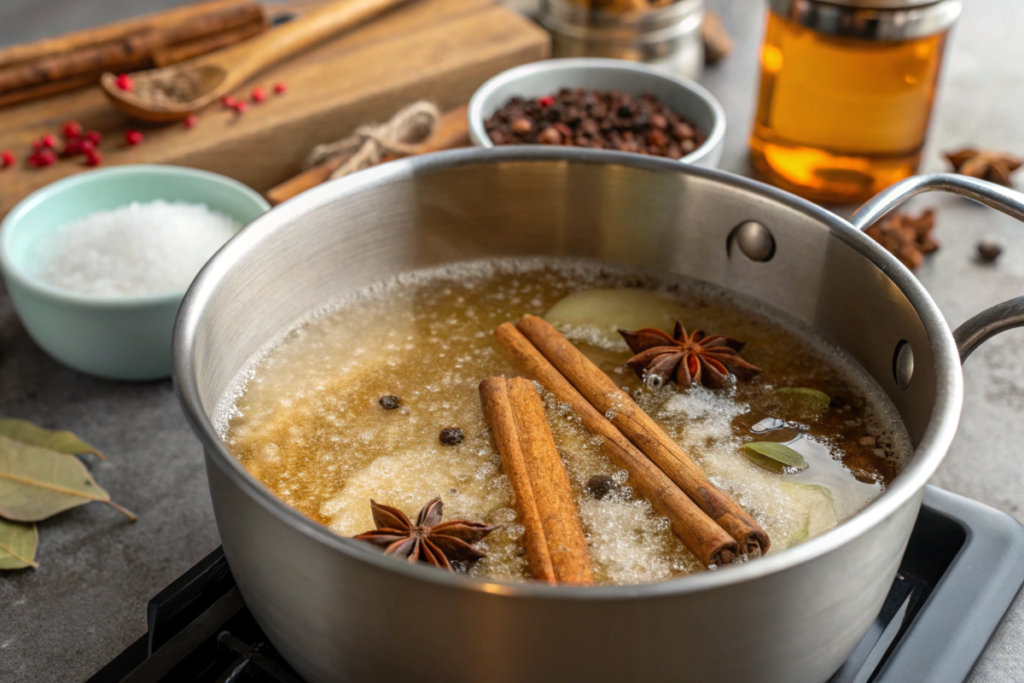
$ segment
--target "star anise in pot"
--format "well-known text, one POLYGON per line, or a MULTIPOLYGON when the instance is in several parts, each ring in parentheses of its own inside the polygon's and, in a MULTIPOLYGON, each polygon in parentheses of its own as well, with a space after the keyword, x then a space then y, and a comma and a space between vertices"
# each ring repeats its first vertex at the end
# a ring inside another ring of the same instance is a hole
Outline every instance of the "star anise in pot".
POLYGON ((970 148, 965 148, 956 152, 949 153, 945 155, 957 173, 997 183, 1006 186, 1011 186, 1010 175, 1024 164, 1024 160, 1014 154, 993 150, 970 148))
POLYGON ((471 545, 481 540, 498 527, 460 519, 442 522, 442 501, 435 497, 423 507, 414 525, 402 511, 390 506, 379 504, 371 499, 371 508, 376 529, 354 536, 356 540, 366 541, 384 549, 384 554, 407 559, 411 564, 420 561, 451 571, 457 571, 451 562, 472 562, 485 557, 484 553, 471 545))
POLYGON ((654 377, 663 382, 673 380, 683 389, 697 383, 713 389, 724 385, 730 373, 742 380, 749 380, 762 371, 738 355, 746 343, 721 335, 705 335, 701 329, 689 336, 684 326, 677 320, 673 337, 656 328, 646 328, 632 332, 619 329, 620 333, 635 355, 627 361, 627 365, 643 380, 654 377))
POLYGON ((865 233, 894 255, 910 270, 914 270, 923 264, 925 256, 939 249, 940 245, 931 235, 935 222, 934 210, 928 209, 915 218, 907 214, 893 212, 868 228, 865 233))

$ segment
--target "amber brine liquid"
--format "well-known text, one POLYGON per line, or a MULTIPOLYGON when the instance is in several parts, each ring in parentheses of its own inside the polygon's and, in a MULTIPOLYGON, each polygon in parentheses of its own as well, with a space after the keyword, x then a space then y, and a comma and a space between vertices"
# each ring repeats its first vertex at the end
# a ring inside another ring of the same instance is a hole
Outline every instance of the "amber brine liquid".
POLYGON ((916 172, 931 113, 946 33, 902 41, 877 41, 824 35, 769 12, 761 60, 761 80, 756 118, 751 139, 752 160, 756 168, 777 185, 812 200, 832 202, 863 201, 888 186, 916 172))

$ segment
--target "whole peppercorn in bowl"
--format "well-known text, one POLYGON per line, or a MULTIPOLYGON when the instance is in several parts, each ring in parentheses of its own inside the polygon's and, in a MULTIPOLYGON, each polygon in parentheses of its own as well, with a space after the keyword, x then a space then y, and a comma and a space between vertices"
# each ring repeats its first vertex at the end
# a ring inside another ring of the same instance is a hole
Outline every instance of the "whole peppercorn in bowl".
POLYGON ((588 147, 674 158, 686 163, 712 168, 717 167, 721 157, 726 123, 723 108, 710 93, 698 84, 655 67, 623 60, 590 58, 545 60, 513 68, 491 79, 478 89, 471 99, 468 112, 470 136, 475 145, 486 147, 511 144, 538 144, 588 147))

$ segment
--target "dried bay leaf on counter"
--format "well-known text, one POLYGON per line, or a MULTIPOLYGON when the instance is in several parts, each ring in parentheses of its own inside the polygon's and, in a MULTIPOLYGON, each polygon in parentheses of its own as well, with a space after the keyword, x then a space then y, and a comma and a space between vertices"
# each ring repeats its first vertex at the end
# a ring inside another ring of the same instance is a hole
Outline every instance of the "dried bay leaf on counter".
POLYGON ((110 495, 97 484, 82 462, 75 457, 0 436, 0 516, 13 521, 40 521, 63 511, 94 501, 100 501, 116 509, 135 521, 134 514, 110 501, 110 495))
POLYGON ((38 564, 34 559, 38 542, 38 532, 35 523, 26 523, 12 522, 0 519, 0 570, 9 570, 29 567, 38 568, 38 564))
POLYGON ((55 431, 45 429, 25 420, 8 418, 10 419, 0 419, 0 435, 28 444, 45 448, 69 455, 89 453, 98 456, 102 461, 107 459, 101 452, 69 431, 55 431))

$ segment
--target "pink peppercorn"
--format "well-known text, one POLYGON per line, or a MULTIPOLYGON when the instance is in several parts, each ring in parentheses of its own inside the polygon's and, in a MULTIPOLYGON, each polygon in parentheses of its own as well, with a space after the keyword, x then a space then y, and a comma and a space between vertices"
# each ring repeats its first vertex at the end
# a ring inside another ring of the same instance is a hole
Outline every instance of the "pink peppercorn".
POLYGON ((102 139, 102 134, 97 131, 89 131, 86 135, 86 139, 95 145, 99 145, 102 139))
POLYGON ((248 104, 243 100, 239 100, 234 103, 233 107, 235 111, 239 114, 246 112, 248 109, 248 104))
POLYGON ((234 107, 236 103, 235 97, 229 94, 222 97, 222 104, 226 107, 234 107))
POLYGON ((140 131, 136 130, 128 130, 125 136, 125 141, 127 145, 132 146, 137 145, 143 141, 144 137, 140 131))
POLYGON ((275 93, 279 95, 283 94, 287 92, 287 86, 284 82, 281 82, 274 84, 273 89, 275 93))
POLYGON ((118 75, 115 81, 116 86, 120 89, 126 91, 132 91, 134 88, 134 84, 132 79, 129 75, 121 73, 123 74, 118 75))
POLYGON ((86 162, 85 162, 87 166, 99 166, 102 162, 102 155, 100 151, 96 149, 92 149, 86 152, 86 162))
POLYGON ((79 153, 85 153, 87 154, 95 149, 95 144, 89 139, 83 139, 78 142, 77 147, 79 153))
POLYGON ((3 150, 0 154, 0 161, 3 167, 7 167, 11 166, 15 163, 16 159, 12 152, 8 150, 3 150))
POLYGON ((50 134, 46 134, 42 136, 41 141, 42 145, 47 148, 54 148, 56 145, 56 139, 54 135, 50 134))
POLYGON ((79 154, 81 151, 81 140, 78 138, 71 138, 66 141, 64 147, 60 153, 60 157, 70 157, 79 154))
POLYGON ((537 101, 540 106, 545 107, 551 106, 555 101, 554 96, 545 96, 537 99, 537 101))
POLYGON ((81 135, 82 129, 81 125, 75 121, 69 121, 64 124, 62 131, 64 137, 67 138, 77 137, 81 135))
POLYGON ((251 100, 255 103, 262 103, 266 98, 266 93, 264 89, 257 87, 252 90, 250 94, 251 100))
POLYGON ((56 156, 51 149, 44 149, 35 153, 29 157, 28 161, 30 165, 38 167, 44 167, 52 165, 57 162, 56 156))
POLYGON ((190 129, 196 126, 198 122, 198 116, 193 114, 185 117, 183 124, 185 128, 190 129))
POLYGON ((32 142, 32 148, 34 152, 39 152, 45 148, 45 146, 42 140, 36 140, 32 142))

